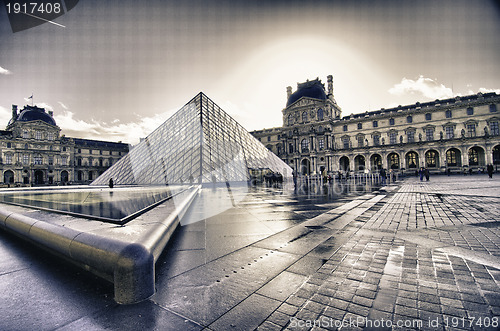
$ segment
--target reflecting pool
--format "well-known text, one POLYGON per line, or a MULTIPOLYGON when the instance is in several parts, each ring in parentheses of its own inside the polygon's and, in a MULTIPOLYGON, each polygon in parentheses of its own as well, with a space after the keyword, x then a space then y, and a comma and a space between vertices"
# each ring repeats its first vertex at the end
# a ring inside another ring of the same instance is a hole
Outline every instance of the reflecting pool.
POLYGON ((100 188, 54 189, 42 189, 10 190, 0 191, 0 202, 67 214, 71 215, 121 224, 126 222, 172 197, 172 196, 186 188, 178 186, 152 186, 148 187, 130 187, 100 188))

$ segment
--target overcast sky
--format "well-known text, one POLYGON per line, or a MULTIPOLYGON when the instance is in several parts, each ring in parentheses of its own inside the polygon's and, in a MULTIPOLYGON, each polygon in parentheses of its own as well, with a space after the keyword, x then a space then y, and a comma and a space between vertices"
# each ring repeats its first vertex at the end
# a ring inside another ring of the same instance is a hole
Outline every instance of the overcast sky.
POLYGON ((344 115, 449 97, 491 91, 500 92, 500 8, 495 1, 480 0, 418 1, 286 1, 260 0, 194 1, 190 0, 110 1, 81 0, 75 8, 54 21, 61 25, 47 24, 12 34, 4 6, 0 6, 0 128, 11 118, 11 104, 23 105, 32 102, 27 99, 33 92, 35 104, 53 110, 56 122, 67 136, 137 143, 201 90, 249 130, 281 126, 287 86, 297 87, 297 83, 319 77, 325 84, 327 75, 332 74, 334 79, 334 95, 344 115))

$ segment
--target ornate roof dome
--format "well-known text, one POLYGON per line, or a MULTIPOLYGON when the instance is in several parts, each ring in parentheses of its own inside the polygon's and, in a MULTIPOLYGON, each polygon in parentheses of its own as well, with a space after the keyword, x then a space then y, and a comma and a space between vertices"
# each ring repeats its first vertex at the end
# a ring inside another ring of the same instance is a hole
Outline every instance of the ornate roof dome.
POLYGON ((15 120, 13 117, 9 122, 9 125, 14 123, 16 121, 26 122, 40 120, 45 122, 56 127, 56 123, 51 114, 46 113, 44 108, 40 108, 36 106, 25 106, 15 120))
POLYGON ((289 106, 298 100, 303 97, 307 97, 315 99, 326 100, 327 98, 324 86, 319 79, 317 79, 312 81, 308 81, 304 83, 299 83, 298 86, 297 91, 290 95, 287 102, 286 106, 289 106))

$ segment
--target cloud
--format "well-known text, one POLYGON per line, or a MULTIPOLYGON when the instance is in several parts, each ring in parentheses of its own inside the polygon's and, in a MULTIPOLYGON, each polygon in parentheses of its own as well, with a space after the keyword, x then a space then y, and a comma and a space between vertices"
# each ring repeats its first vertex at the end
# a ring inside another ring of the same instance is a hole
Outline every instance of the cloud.
POLYGON ((111 122, 111 124, 99 122, 93 119, 86 121, 75 118, 75 114, 68 109, 57 115, 54 116, 57 124, 66 136, 91 139, 113 141, 120 141, 132 144, 137 144, 141 138, 144 138, 164 122, 173 112, 169 111, 149 117, 141 117, 135 122, 121 123, 115 120, 111 122))
POLYGON ((493 92, 497 94, 500 94, 500 89, 490 89, 481 87, 480 89, 479 87, 479 92, 484 93, 488 93, 493 92))
POLYGON ((403 78, 400 83, 396 84, 391 88, 387 91, 391 94, 399 96, 410 95, 416 95, 425 97, 432 100, 437 99, 441 99, 450 98, 454 96, 452 89, 440 84, 435 80, 421 76, 416 80, 403 78))
POLYGON ((12 73, 12 72, 8 70, 3 68, 3 67, 0 66, 0 74, 7 75, 13 74, 12 73))
POLYGON ((9 121, 11 118, 12 114, 7 108, 0 106, 0 122, 3 126, 4 123, 6 125, 9 121))
POLYGON ((63 109, 68 110, 68 107, 63 103, 59 101, 58 102, 58 103, 63 109))

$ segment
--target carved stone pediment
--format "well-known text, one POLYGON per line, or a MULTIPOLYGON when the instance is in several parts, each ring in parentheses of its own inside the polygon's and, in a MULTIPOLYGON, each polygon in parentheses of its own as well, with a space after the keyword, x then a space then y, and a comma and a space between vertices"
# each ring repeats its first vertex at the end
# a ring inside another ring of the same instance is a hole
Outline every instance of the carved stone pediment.
POLYGON ((312 105, 315 105, 315 102, 309 98, 303 97, 301 98, 291 105, 290 104, 289 108, 294 107, 300 107, 312 105))

